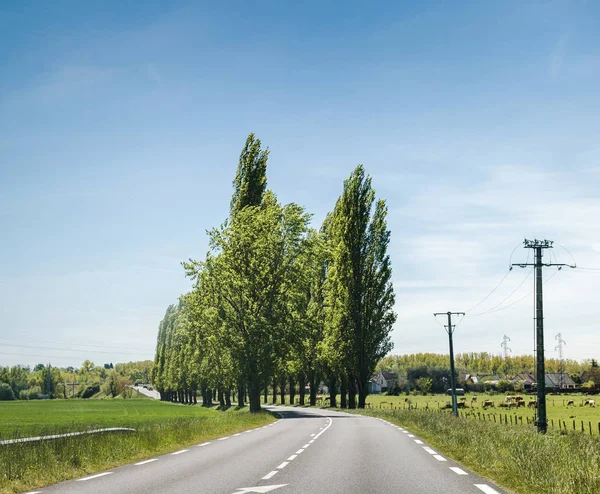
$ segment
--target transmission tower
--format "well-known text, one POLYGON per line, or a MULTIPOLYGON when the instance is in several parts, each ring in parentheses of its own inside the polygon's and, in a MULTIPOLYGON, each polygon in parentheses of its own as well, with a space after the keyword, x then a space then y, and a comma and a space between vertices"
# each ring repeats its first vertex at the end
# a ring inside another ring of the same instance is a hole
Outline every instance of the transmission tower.
POLYGON ((508 347, 508 342, 512 340, 509 339, 511 338, 504 334, 503 341, 501 345, 503 349, 503 358, 506 359, 509 357, 509 352, 513 351, 512 350, 512 349, 508 347))
POLYGON ((562 264, 556 263, 543 263, 542 260, 544 250, 553 248, 553 241, 536 239, 532 240, 524 239, 524 248, 529 248, 534 250, 535 254, 535 261, 533 264, 523 263, 515 263, 511 265, 521 267, 534 266, 536 274, 535 278, 536 310, 536 344, 537 348, 536 355, 537 395, 538 417, 537 425, 539 433, 547 433, 546 405, 545 382, 545 373, 543 311, 543 294, 542 287, 543 283, 542 272, 543 267, 557 266, 560 270, 564 265, 575 269, 575 265, 562 264))
POLYGON ((563 345, 566 345, 566 342, 562 338, 561 332, 554 337, 558 341, 558 345, 554 349, 558 351, 559 357, 559 365, 558 369, 559 375, 559 389, 562 390, 563 386, 564 365, 563 358, 563 345))

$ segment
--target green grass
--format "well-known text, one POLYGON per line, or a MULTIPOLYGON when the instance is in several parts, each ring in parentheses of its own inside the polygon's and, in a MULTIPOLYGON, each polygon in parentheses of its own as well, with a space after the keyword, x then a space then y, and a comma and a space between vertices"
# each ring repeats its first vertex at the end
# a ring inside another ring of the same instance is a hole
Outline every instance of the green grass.
POLYGON ((551 432, 546 435, 538 434, 533 427, 502 425, 491 422, 476 421, 465 418, 455 418, 448 414, 422 411, 392 410, 373 408, 355 412, 368 415, 382 417, 389 421, 405 427, 425 440, 444 454, 474 471, 517 493, 539 494, 588 494, 600 492, 600 438, 578 433, 565 433, 551 432))
POLYGON ((29 437, 64 430, 69 432, 104 427, 136 427, 143 424, 176 418, 188 418, 205 417, 209 410, 200 406, 189 406, 162 402, 155 400, 135 399, 89 400, 56 400, 0 402, 0 439, 10 439, 16 437, 29 437))
POLYGON ((174 404, 156 401, 131 399, 127 400, 61 400, 0 403, 0 421, 3 439, 62 433, 108 427, 133 427, 137 431, 88 435, 36 442, 0 446, 0 494, 33 490, 57 482, 90 474, 124 464, 173 451, 189 445, 264 425, 275 420, 269 413, 249 414, 248 409, 219 411, 215 408, 174 404))

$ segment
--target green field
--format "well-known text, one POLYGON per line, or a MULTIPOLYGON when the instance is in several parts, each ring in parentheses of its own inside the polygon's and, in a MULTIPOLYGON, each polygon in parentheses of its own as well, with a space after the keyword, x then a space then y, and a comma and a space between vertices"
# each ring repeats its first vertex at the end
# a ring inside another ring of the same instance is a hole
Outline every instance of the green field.
POLYGON ((65 431, 70 432, 94 428, 117 427, 130 427, 134 428, 151 423, 157 423, 178 418, 192 418, 204 419, 214 416, 216 412, 210 408, 169 403, 146 399, 132 399, 130 400, 57 400, 0 402, 0 439, 34 436, 65 431))
POLYGON ((170 452, 183 447, 265 425, 276 420, 273 416, 265 412, 258 414, 250 414, 247 407, 241 410, 231 409, 223 411, 198 405, 192 406, 142 399, 116 400, 59 400, 4 402, 0 403, 1 439, 8 439, 71 432, 110 427, 132 427, 136 432, 105 433, 7 445, 0 445, 0 494, 34 490, 49 484, 86 475, 135 461, 170 452))

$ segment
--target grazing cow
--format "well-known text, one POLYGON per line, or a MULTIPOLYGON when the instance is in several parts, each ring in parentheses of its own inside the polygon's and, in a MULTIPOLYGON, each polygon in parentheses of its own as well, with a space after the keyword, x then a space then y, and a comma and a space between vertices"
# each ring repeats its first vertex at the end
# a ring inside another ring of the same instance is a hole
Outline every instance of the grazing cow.
POLYGON ((494 402, 491 400, 485 400, 483 403, 483 408, 492 407, 494 407, 494 402))
POLYGON ((591 407, 595 407, 595 400, 586 400, 584 404, 584 406, 589 405, 591 407))
POLYGON ((473 396, 471 399, 471 401, 472 403, 477 401, 477 396, 473 396))
POLYGON ((570 406, 574 406, 574 400, 569 400, 567 403, 567 407, 570 406))
POLYGON ((462 409, 466 408, 466 405, 464 401, 461 401, 457 402, 457 408, 464 408, 462 409))
POLYGON ((532 407, 537 408, 537 404, 536 400, 530 400, 528 403, 528 407, 532 407))
POLYGON ((525 407, 525 401, 521 400, 520 400, 516 402, 518 407, 525 407))

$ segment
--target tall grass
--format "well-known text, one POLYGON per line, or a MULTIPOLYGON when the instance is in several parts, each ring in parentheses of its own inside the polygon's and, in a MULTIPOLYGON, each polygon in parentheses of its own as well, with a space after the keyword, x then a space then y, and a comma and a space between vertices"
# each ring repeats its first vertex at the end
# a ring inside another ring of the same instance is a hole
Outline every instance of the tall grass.
MULTIPOLYGON (((138 424, 136 432, 103 433, 0 446, 0 492, 4 494, 30 490, 61 481, 85 475, 155 455, 167 453, 179 448, 218 437, 260 426, 275 420, 272 416, 265 412, 258 414, 250 414, 247 410, 219 412, 215 410, 206 410, 205 415, 194 417, 184 417, 156 420, 138 424)), ((44 434, 57 434, 73 431, 64 427, 52 428, 44 428, 44 434)), ((22 436, 15 430, 14 437, 22 436)))
POLYGON ((406 427, 426 440, 445 454, 476 472, 518 493, 563 494, 588 494, 600 492, 600 439, 579 433, 561 433, 555 432, 542 435, 532 427, 518 426, 509 426, 454 417, 444 413, 434 413, 422 411, 388 410, 371 409, 359 412, 368 415, 382 417, 389 421, 406 427))

